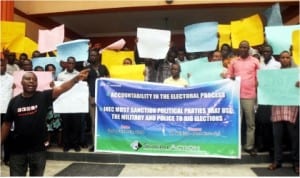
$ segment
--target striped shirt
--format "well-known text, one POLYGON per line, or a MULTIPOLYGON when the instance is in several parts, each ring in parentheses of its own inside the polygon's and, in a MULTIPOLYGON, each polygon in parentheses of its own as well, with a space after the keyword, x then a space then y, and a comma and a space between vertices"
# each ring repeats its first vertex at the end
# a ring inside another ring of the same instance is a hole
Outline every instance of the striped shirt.
POLYGON ((296 122, 298 111, 299 113, 299 107, 297 106, 272 106, 272 114, 271 118, 272 122, 275 122, 286 121, 294 124, 296 122))

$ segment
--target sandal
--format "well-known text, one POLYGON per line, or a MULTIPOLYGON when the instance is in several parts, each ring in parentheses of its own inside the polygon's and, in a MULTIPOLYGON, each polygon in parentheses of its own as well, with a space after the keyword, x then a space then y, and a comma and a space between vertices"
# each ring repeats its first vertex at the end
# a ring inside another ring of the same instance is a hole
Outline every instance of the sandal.
POLYGON ((274 170, 275 170, 282 167, 281 164, 273 163, 270 165, 269 165, 268 169, 273 171, 274 170))

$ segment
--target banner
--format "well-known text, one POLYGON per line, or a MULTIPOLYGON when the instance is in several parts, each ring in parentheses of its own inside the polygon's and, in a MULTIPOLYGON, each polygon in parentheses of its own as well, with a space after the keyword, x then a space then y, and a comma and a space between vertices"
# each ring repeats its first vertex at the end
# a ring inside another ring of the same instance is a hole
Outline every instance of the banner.
POLYGON ((96 134, 95 141, 96 151, 144 155, 203 157, 236 158, 241 158, 240 149, 240 130, 239 126, 240 118, 239 97, 240 83, 239 79, 234 80, 227 79, 204 83, 199 85, 185 88, 155 83, 129 81, 104 78, 96 80, 96 102, 97 106, 96 117, 96 134))

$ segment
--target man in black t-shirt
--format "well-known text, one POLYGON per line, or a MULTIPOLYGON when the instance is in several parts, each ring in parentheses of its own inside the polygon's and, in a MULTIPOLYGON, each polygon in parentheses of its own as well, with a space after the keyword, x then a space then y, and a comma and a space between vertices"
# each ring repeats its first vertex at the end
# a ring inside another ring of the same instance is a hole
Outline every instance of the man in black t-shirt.
POLYGON ((36 91, 38 84, 37 76, 32 72, 28 72, 23 75, 21 82, 23 88, 23 92, 15 97, 10 101, 4 121, 1 128, 1 143, 4 141, 8 134, 13 122, 14 122, 14 132, 12 136, 12 143, 10 159, 10 176, 25 176, 29 165, 29 176, 43 176, 46 162, 46 155, 44 142, 46 141, 47 136, 46 119, 47 109, 52 103, 54 99, 74 86, 75 83, 86 78, 90 69, 87 69, 82 71, 75 77, 59 86, 55 87, 50 90, 40 91, 36 91))

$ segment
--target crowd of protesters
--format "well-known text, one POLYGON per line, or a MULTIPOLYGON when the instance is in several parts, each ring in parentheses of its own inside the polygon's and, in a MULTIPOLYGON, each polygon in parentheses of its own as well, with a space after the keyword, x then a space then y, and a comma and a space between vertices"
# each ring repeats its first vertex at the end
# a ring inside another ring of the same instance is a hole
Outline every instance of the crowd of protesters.
MULTIPOLYGON (((4 163, 11 166, 11 175, 23 175, 24 170, 20 170, 15 163, 23 159, 14 155, 18 153, 41 151, 55 144, 62 147, 62 150, 66 152, 73 148, 77 153, 83 148, 87 148, 92 152, 94 151, 95 123, 95 79, 102 77, 111 77, 107 67, 101 63, 101 56, 100 49, 92 46, 91 45, 88 58, 84 63, 80 62, 76 62, 75 58, 71 56, 65 62, 61 62, 62 71, 56 77, 55 73, 56 67, 50 63, 45 66, 37 66, 33 69, 32 63, 27 54, 23 53, 19 55, 19 59, 16 58, 16 53, 5 49, 1 56, 1 96, 6 96, 12 98, 12 94, 4 93, 9 87, 13 88, 12 75, 15 71, 53 71, 53 80, 63 81, 67 83, 64 89, 54 86, 49 90, 42 92, 40 97, 47 100, 42 112, 39 116, 45 118, 45 125, 48 134, 43 135, 44 130, 40 127, 40 135, 30 140, 38 142, 28 146, 28 144, 19 141, 32 133, 28 131, 19 133, 26 135, 18 137, 20 126, 23 127, 29 124, 18 121, 14 112, 19 107, 17 103, 23 102, 24 94, 31 98, 34 94, 37 81, 33 72, 25 73, 22 79, 23 93, 12 99, 9 104, 7 112, 1 112, 1 122, 2 126, 1 133, 1 140, 4 144, 5 155, 3 159, 4 163), (72 87, 79 80, 86 80, 89 88, 89 114, 83 113, 73 113, 63 114, 53 113, 52 104, 53 99, 72 87), (15 149, 17 140, 21 149, 15 149), (39 143, 43 141, 43 146, 39 143)), ((241 82, 240 99, 242 122, 244 129, 242 129, 242 147, 244 151, 252 156, 257 156, 257 152, 269 152, 272 163, 267 169, 274 170, 282 166, 283 159, 282 152, 287 150, 291 152, 293 164, 293 170, 299 174, 299 106, 273 106, 257 105, 257 70, 283 69, 295 66, 292 59, 290 51, 284 51, 278 56, 273 55, 273 48, 268 44, 264 44, 260 46, 251 47, 248 41, 245 40, 239 43, 239 49, 232 49, 230 45, 226 44, 221 45, 220 50, 197 53, 190 53, 186 52, 183 46, 177 46, 173 43, 168 52, 165 59, 158 60, 139 58, 138 51, 134 50, 136 59, 124 59, 124 65, 132 64, 132 60, 137 64, 145 64, 145 69, 144 73, 145 81, 163 83, 179 83, 184 86, 188 86, 188 82, 179 78, 180 68, 180 64, 192 60, 200 60, 199 57, 207 57, 209 62, 222 61, 222 66, 224 69, 220 75, 224 78, 229 78, 234 80, 237 76, 241 77, 241 82)), ((44 166, 29 173, 32 175, 42 175, 44 166)), ((33 51, 31 58, 47 56, 37 51, 33 51)), ((36 159, 35 161, 45 161, 45 159, 36 159)), ((36 155, 44 158, 44 154, 36 155)), ((299 82, 294 85, 299 88, 299 82)), ((54 56, 54 53, 49 53, 50 56, 54 56)), ((26 130, 33 127, 29 125, 26 130)), ((34 105, 30 105, 34 109, 34 105)))

